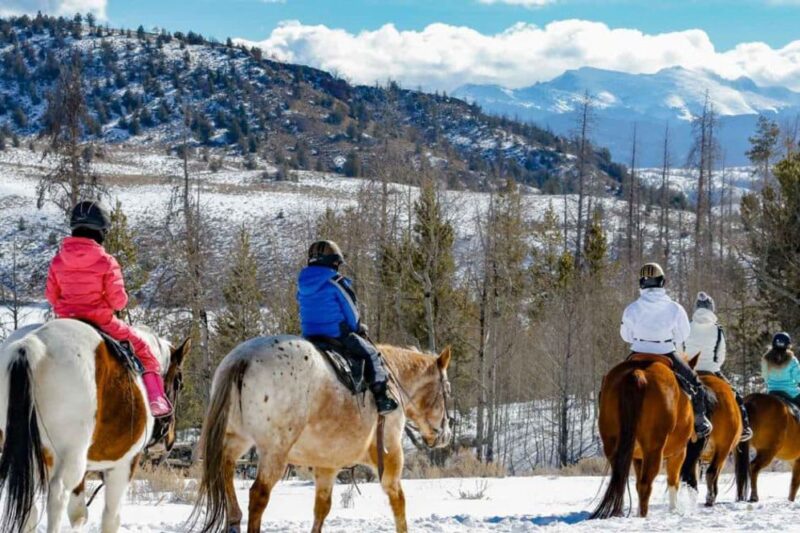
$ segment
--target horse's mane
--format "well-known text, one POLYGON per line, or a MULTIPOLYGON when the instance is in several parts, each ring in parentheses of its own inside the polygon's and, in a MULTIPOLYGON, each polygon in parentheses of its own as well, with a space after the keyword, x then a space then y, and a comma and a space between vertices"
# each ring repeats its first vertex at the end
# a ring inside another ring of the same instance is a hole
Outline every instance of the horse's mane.
POLYGON ((416 347, 403 347, 386 344, 382 344, 377 347, 388 360, 393 370, 401 374, 408 372, 416 373, 435 362, 438 355, 431 353, 422 351, 416 347))

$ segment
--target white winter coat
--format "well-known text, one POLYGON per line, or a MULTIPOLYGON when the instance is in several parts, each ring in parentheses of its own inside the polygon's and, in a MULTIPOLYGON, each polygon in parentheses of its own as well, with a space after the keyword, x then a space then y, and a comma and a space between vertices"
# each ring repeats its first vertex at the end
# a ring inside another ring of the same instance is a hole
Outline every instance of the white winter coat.
POLYGON ((696 369, 698 371, 719 372, 725 360, 726 354, 726 345, 724 336, 718 323, 717 317, 710 309, 700 308, 695 311, 692 317, 691 330, 689 335, 685 342, 685 352, 689 357, 693 357, 700 352, 700 357, 696 369), (719 338, 719 347, 716 346, 719 338), (717 348, 715 357, 715 347, 717 348))
POLYGON ((690 326, 687 314, 682 306, 671 299, 662 287, 640 290, 640 297, 626 308, 623 315, 620 332, 622 339, 631 345, 631 351, 638 353, 665 354, 677 351, 678 347, 682 347, 690 331, 690 326))

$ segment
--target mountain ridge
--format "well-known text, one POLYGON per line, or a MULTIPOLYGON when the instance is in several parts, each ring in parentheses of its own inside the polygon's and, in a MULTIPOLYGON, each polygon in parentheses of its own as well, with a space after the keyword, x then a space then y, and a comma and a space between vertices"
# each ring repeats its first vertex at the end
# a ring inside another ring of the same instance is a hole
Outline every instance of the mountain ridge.
POLYGON ((653 166, 660 164, 660 140, 667 122, 673 130, 677 163, 683 164, 690 142, 691 118, 701 112, 707 93, 720 118, 720 142, 726 149, 726 158, 729 164, 740 165, 746 164, 747 139, 754 129, 758 114, 768 114, 780 122, 800 112, 800 94, 782 86, 759 86, 751 78, 741 77, 731 80, 705 69, 692 70, 681 67, 669 67, 650 74, 634 74, 591 67, 584 67, 566 71, 553 79, 517 89, 509 89, 494 85, 464 85, 452 94, 479 105, 487 112, 515 117, 552 128, 557 135, 570 135, 577 107, 586 90, 595 101, 596 143, 608 145, 615 159, 625 160, 630 153, 633 124, 640 124, 642 164, 653 166))

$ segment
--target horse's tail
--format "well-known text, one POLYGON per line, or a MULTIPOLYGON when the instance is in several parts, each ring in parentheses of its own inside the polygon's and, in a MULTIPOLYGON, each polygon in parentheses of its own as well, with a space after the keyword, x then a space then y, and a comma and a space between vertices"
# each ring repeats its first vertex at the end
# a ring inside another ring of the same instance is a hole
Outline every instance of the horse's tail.
POLYGON ((735 474, 737 489, 737 501, 745 501, 748 497, 748 492, 750 465, 750 440, 737 444, 735 455, 735 474))
POLYGON ((249 360, 243 359, 220 369, 215 379, 215 384, 200 441, 200 446, 202 461, 202 476, 198 489, 197 501, 189 520, 192 527, 202 515, 202 526, 200 530, 204 533, 221 530, 227 518, 225 466, 226 456, 226 444, 225 440, 231 408, 232 393, 235 385, 240 395, 242 378, 249 365, 249 360))
POLYGON ((624 496, 634 452, 637 426, 641 414, 644 397, 644 390, 647 384, 646 376, 641 369, 637 369, 622 378, 620 389, 618 393, 618 402, 619 430, 616 447, 611 458, 611 478, 605 493, 600 503, 591 516, 592 519, 603 519, 621 515, 624 504, 624 496))
POLYGON ((47 469, 44 450, 42 445, 34 396, 32 371, 46 354, 46 348, 38 338, 31 336, 25 339, 12 343, 0 357, 0 361, 8 361, 8 366, 4 369, 0 369, 7 384, 8 398, 3 399, 7 406, 2 453, 0 457, 0 494, 6 492, 1 531, 22 531, 32 511, 37 495, 45 489, 47 482, 47 469))

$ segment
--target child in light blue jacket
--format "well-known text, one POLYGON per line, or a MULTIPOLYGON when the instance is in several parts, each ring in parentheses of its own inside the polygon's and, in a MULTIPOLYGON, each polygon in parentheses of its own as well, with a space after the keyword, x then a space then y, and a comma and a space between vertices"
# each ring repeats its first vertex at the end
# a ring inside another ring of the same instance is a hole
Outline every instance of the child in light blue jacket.
POLYGON ((791 400, 800 406, 800 364, 791 350, 791 338, 787 333, 781 332, 773 337, 772 346, 762 359, 762 374, 768 393, 779 395, 791 400))

